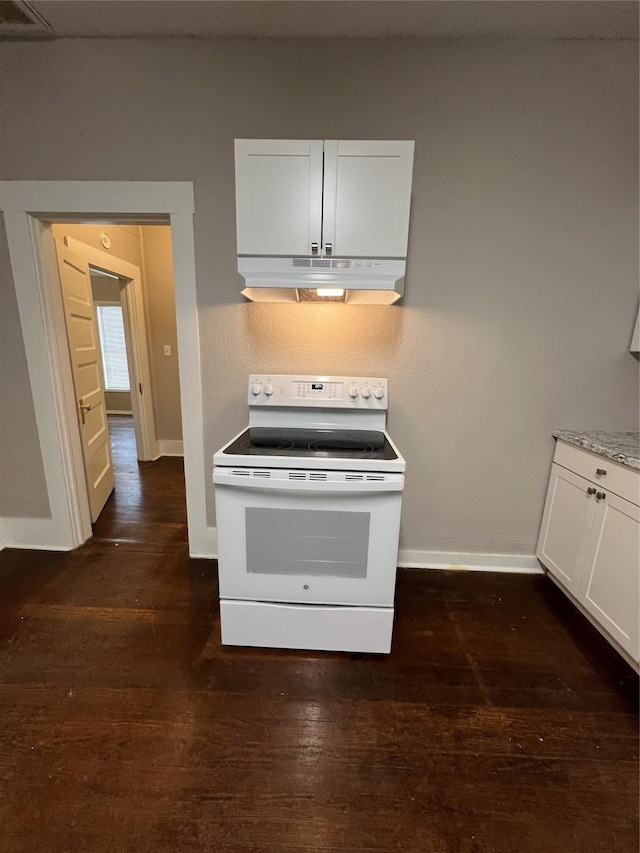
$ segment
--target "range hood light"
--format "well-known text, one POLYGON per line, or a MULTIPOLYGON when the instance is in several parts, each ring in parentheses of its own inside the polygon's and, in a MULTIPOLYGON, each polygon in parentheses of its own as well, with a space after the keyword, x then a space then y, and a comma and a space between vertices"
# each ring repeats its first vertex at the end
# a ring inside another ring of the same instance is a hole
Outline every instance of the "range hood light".
POLYGON ((341 288, 296 288, 297 302, 330 303, 343 303, 347 301, 347 292, 341 288))
POLYGON ((318 297, 344 297, 344 289, 340 288, 317 288, 316 291, 318 297))

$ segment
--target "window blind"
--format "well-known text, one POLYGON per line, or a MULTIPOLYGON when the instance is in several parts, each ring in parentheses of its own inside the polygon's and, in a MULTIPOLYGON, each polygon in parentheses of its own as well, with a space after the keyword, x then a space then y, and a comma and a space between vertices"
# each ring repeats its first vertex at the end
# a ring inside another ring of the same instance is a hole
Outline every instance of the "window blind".
POLYGON ((123 314, 121 306, 117 305, 96 305, 105 381, 105 391, 129 391, 130 387, 128 366, 124 333, 123 314))

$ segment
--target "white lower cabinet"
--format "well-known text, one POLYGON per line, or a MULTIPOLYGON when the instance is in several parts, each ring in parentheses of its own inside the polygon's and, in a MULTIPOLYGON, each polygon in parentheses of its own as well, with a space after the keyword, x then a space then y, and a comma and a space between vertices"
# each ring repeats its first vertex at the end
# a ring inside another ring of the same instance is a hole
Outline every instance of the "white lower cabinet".
POLYGON ((569 447, 559 441, 554 459, 536 555, 550 573, 624 655, 636 663, 640 660, 639 638, 638 634, 640 585, 640 513, 638 497, 640 473, 575 447, 569 447), (581 473, 558 464, 558 460, 571 465, 581 473), (608 484, 612 484, 621 494, 610 491, 608 484), (581 475, 593 471, 593 480, 581 475))
POLYGON ((584 566, 589 535, 592 527, 596 508, 595 493, 589 494, 587 489, 592 485, 582 477, 554 463, 553 465, 537 552, 537 556, 550 572, 560 580, 567 589, 577 595, 584 566))
POLYGON ((578 592, 578 597, 589 611, 622 647, 638 660, 637 642, 633 643, 638 623, 640 508, 614 494, 607 493, 605 498, 600 501, 590 535, 578 592))

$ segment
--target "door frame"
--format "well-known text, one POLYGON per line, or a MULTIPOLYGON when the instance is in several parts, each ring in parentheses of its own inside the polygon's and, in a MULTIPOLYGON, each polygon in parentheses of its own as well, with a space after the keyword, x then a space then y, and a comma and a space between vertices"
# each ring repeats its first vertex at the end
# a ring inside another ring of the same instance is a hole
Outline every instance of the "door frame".
POLYGON ((27 361, 52 522, 51 542, 41 546, 67 551, 80 545, 92 535, 74 406, 69 407, 71 375, 68 358, 62 351, 56 327, 57 313, 50 291, 49 266, 54 243, 45 223, 96 222, 170 223, 171 228, 177 328, 189 548, 190 556, 212 556, 212 546, 207 534, 202 392, 193 231, 194 196, 192 182, 0 181, 0 207, 4 215, 12 270, 27 361))
POLYGON ((155 460, 161 455, 157 439, 151 387, 151 374, 148 357, 145 302, 142 289, 141 272, 139 267, 88 245, 77 239, 65 235, 63 239, 66 246, 88 263, 91 269, 118 275, 121 286, 121 302, 123 316, 131 385, 131 400, 136 441, 137 457, 140 461, 155 460))

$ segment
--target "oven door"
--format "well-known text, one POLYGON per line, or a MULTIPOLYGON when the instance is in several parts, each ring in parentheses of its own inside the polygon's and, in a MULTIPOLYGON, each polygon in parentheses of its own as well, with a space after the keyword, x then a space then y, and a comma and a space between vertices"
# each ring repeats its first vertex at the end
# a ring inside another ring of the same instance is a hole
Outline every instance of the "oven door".
POLYGON ((322 472, 246 471, 216 467, 214 472, 217 524, 220 597, 226 599, 323 604, 393 606, 401 508, 402 474, 368 475, 346 474, 337 482, 321 481, 322 472))

